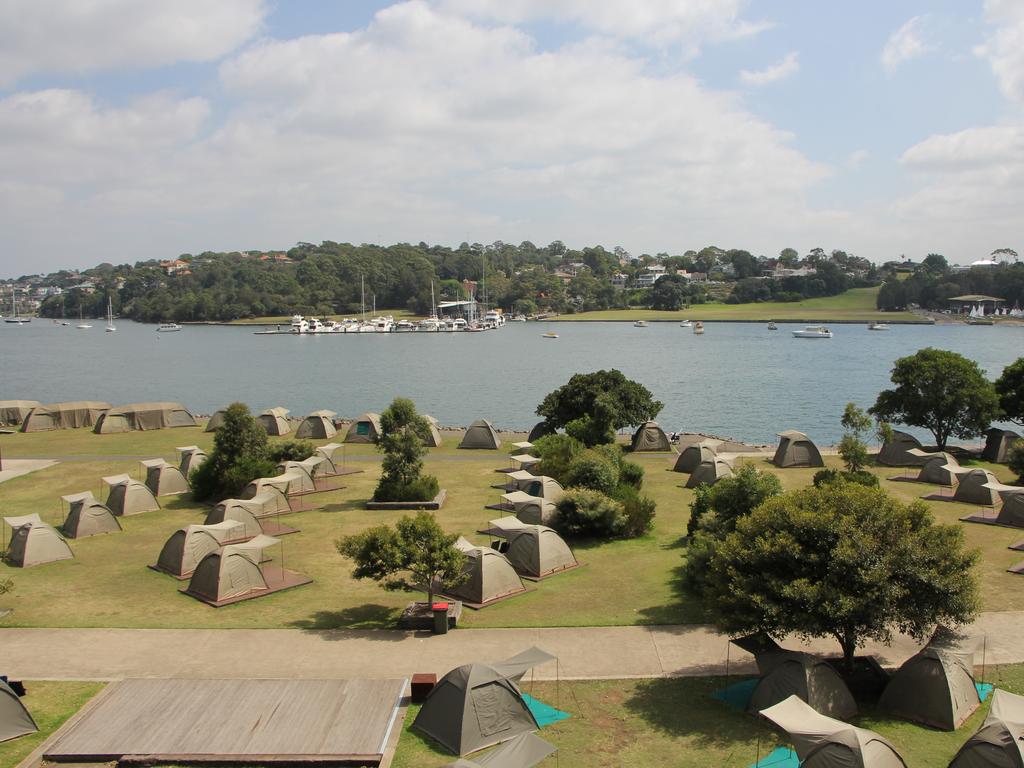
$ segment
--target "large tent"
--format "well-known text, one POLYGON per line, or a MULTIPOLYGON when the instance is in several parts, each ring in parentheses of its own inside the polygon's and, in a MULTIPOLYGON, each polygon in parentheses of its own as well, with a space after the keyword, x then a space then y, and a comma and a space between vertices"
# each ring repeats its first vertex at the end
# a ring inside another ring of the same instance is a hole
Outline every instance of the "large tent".
POLYGON ((538 731, 539 726, 515 683, 489 666, 482 664, 469 664, 454 669, 442 677, 430 692, 415 720, 412 727, 430 737, 457 755, 465 755, 508 740, 521 734, 538 731))
POLYGON ((244 543, 227 545, 204 556, 195 569, 186 592, 205 601, 216 603, 246 597, 258 592, 267 592, 270 588, 259 564, 263 559, 263 549, 279 543, 278 539, 263 535, 244 543))
POLYGON ((964 470, 957 473, 957 484, 953 497, 953 501, 992 507, 996 506, 1000 503, 1001 499, 998 491, 986 486, 998 482, 997 478, 990 472, 983 469, 977 468, 964 470))
POLYGON ((368 412, 362 415, 356 420, 350 424, 344 439, 344 443, 376 443, 382 432, 379 413, 368 412))
POLYGON ((733 475, 732 465, 726 460, 716 456, 713 460, 703 461, 692 471, 685 486, 687 488, 694 488, 702 484, 713 485, 722 479, 733 475))
POLYGON ((995 463, 1006 463, 1008 459, 1010 450, 1015 442, 1022 439, 1020 435, 1014 431, 996 428, 992 428, 986 431, 986 442, 981 456, 984 460, 995 463))
POLYGON ((427 421, 428 427, 428 435, 424 440, 425 447, 440 447, 443 443, 443 439, 439 431, 437 419, 429 415, 424 415, 423 418, 427 421))
POLYGON ((141 431, 177 427, 195 427, 197 423, 194 416, 179 403, 165 402, 131 404, 112 408, 100 416, 96 423, 93 431, 98 434, 122 433, 137 430, 141 431))
POLYGON ((532 496, 541 498, 549 502, 554 503, 560 500, 565 493, 564 489, 555 479, 548 476, 537 476, 532 479, 527 481, 520 481, 519 489, 532 496))
POLYGON ((204 432, 215 432, 223 423, 226 412, 226 409, 217 409, 210 417, 207 423, 204 432))
POLYGON ((189 525, 174 532, 165 543, 153 568, 181 579, 189 577, 206 555, 216 551, 227 543, 240 541, 246 538, 244 524, 233 520, 225 520, 215 524, 199 525, 189 525))
POLYGON ((533 443, 542 437, 557 432, 554 428, 550 427, 546 421, 541 421, 534 425, 528 434, 527 438, 527 442, 533 443))
POLYGON ((180 468, 167 463, 163 458, 158 459, 144 460, 140 462, 146 468, 146 477, 145 484, 156 497, 186 493, 191 489, 186 478, 180 468))
POLYGON ((106 506, 117 516, 129 516, 160 509, 159 502, 147 486, 125 474, 103 477, 103 482, 110 487, 106 501, 106 506))
POLYGON ((993 693, 990 712, 981 727, 961 748, 950 764, 948 768, 1024 768, 1024 697, 997 688, 993 693))
POLYGON ((276 407, 267 409, 257 416, 256 420, 270 436, 280 436, 288 434, 292 431, 292 426, 288 419, 289 410, 282 407, 276 407))
POLYGON ((463 572, 467 575, 467 579, 457 586, 447 590, 445 594, 451 598, 458 599, 470 607, 481 608, 503 599, 525 592, 525 587, 509 560, 502 554, 491 548, 473 545, 464 538, 460 536, 456 545, 466 556, 463 572))
POLYGON ((951 486, 955 484, 957 479, 956 470, 949 467, 959 468, 959 464, 951 454, 944 452, 929 455, 915 480, 921 482, 946 486, 951 486))
POLYGON ((1002 505, 995 520, 997 524, 1013 527, 1024 528, 1024 488, 1015 488, 1014 491, 1000 491, 1002 505))
MULTIPOLYGON (((220 502, 208 513, 204 525, 212 525, 226 521, 232 521, 242 526, 242 535, 238 538, 251 539, 265 532, 260 521, 260 517, 266 517, 269 513, 264 512, 261 500, 226 499, 220 502)), ((268 500, 274 498, 268 495, 268 500)))
POLYGON ((891 438, 883 444, 877 458, 878 463, 889 466, 897 467, 920 466, 928 459, 924 456, 910 452, 915 451, 923 452, 923 446, 917 438, 903 431, 893 430, 891 438))
POLYGON ((94 426, 99 420, 104 412, 111 407, 109 403, 94 401, 75 401, 51 404, 40 405, 32 409, 25 419, 21 427, 21 432, 28 432, 47 431, 61 429, 69 429, 94 426))
POLYGON ((577 567, 579 564, 569 547, 556 531, 544 525, 522 523, 517 517, 510 516, 489 521, 488 528, 485 533, 505 541, 497 550, 504 554, 516 572, 528 578, 539 579, 577 567))
POLYGON ((465 758, 461 758, 449 764, 444 768, 532 768, 557 751, 556 747, 532 733, 523 733, 505 742, 485 755, 472 760, 465 758))
POLYGON ((7 518, 3 521, 12 528, 12 537, 7 552, 7 561, 12 566, 25 568, 75 558, 64 537, 54 528, 48 524, 38 521, 19 523, 19 518, 7 518))
POLYGON ((15 692, 4 681, 0 679, 0 743, 11 740, 39 731, 38 726, 15 692))
POLYGON ((690 445, 683 449, 674 461, 672 469, 677 472, 692 473, 702 462, 713 461, 717 456, 716 447, 721 444, 717 441, 710 441, 704 440, 690 445))
POLYGON ((956 730, 981 704, 973 673, 974 657, 970 639, 960 638, 941 626, 929 643, 901 666, 891 678, 878 703, 878 710, 897 717, 944 730, 956 730))
POLYGON ((300 495, 314 492, 316 488, 313 474, 316 466, 324 460, 319 457, 311 457, 315 463, 311 464, 295 461, 287 461, 279 463, 276 468, 280 475, 292 478, 287 491, 288 495, 300 495))
POLYGON ((122 530, 120 523, 108 507, 94 498, 91 492, 62 496, 62 501, 69 503, 69 511, 60 530, 66 538, 76 539, 106 533, 118 532, 122 530))
POLYGON ((473 422, 466 431, 458 447, 465 449, 496 449, 500 447, 501 441, 492 425, 486 420, 481 419, 473 422))
POLYGON ((192 446, 184 446, 174 448, 180 457, 178 467, 183 476, 187 479, 192 471, 196 469, 200 466, 207 460, 208 456, 202 449, 194 445, 192 446))
POLYGON ((794 744, 802 768, 907 768, 906 764, 894 746, 881 735, 820 714, 795 695, 759 713, 787 731, 794 744))
POLYGON ((259 501, 266 514, 285 513, 292 511, 287 498, 289 485, 291 481, 291 476, 280 476, 272 478, 259 478, 249 483, 239 495, 240 499, 246 500, 259 501))
POLYGON ((513 512, 516 518, 525 523, 547 525, 555 514, 556 508, 554 503, 543 498, 534 496, 522 491, 513 491, 502 495, 503 507, 513 512))
POLYGON ((39 401, 27 400, 0 400, 0 426, 6 427, 11 426, 21 426, 28 415, 32 410, 40 405, 39 401))
POLYGON ((334 423, 336 412, 325 410, 312 411, 301 423, 296 430, 295 437, 299 439, 329 439, 335 437, 337 433, 334 423))
POLYGON ((772 461, 774 465, 780 468, 807 467, 823 467, 824 463, 817 447, 805 434, 794 430, 789 430, 778 434, 780 441, 772 461))
POLYGON ((638 428, 634 433, 631 440, 631 450, 635 452, 667 452, 672 450, 671 442, 665 433, 655 421, 647 421, 638 428))

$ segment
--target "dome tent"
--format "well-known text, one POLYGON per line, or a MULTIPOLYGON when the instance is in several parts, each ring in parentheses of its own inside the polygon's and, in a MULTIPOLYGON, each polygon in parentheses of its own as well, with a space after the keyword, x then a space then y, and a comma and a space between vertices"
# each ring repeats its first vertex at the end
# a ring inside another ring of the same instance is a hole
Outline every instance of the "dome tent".
POLYGON ((144 460, 140 462, 146 469, 146 477, 145 484, 156 497, 187 493, 190 489, 187 479, 179 467, 168 464, 163 458, 158 459, 144 460))
POLYGON ((570 548, 557 532, 547 526, 523 523, 516 517, 510 516, 489 521, 488 528, 483 533, 506 540, 504 544, 499 550, 508 560, 516 572, 525 578, 540 579, 574 568, 579 565, 570 548))
POLYGON ((160 509, 159 503, 150 488, 125 474, 101 478, 110 488, 106 501, 106 506, 117 516, 129 516, 160 509))
POLYGON ((957 480, 956 472, 960 469, 958 462, 951 454, 940 452, 929 456, 922 466, 916 480, 921 482, 946 486, 954 486, 957 480))
POLYGON ((893 430, 891 439, 883 444, 877 457, 877 463, 894 467, 920 466, 927 460, 927 456, 919 455, 924 452, 922 445, 917 438, 903 431, 893 430), (911 452, 917 450, 918 454, 911 452))
POLYGON ((647 421, 638 428, 634 433, 631 440, 631 451, 636 452, 668 452, 672 450, 671 442, 656 421, 647 421))
POLYGON ((379 413, 367 412, 351 423, 347 431, 343 442, 348 443, 376 443, 382 432, 379 413))
POLYGON ((766 636, 756 635, 749 638, 741 638, 731 642, 753 653, 761 676, 752 693, 747 709, 752 712, 757 712, 793 696, 800 698, 816 711, 826 715, 842 718, 853 717, 857 712, 856 703, 846 684, 832 666, 826 661, 807 653, 781 648, 766 636), (758 646, 751 644, 756 640, 762 644, 758 646))
POLYGON ((515 596, 527 590, 506 556, 488 547, 475 546, 464 538, 460 536, 455 545, 467 556, 462 570, 467 577, 460 585, 445 590, 444 594, 450 598, 460 600, 469 607, 482 608, 500 600, 515 596))
POLYGON ((961 748, 950 764, 948 768, 1024 768, 1024 696, 1016 695, 997 688, 993 693, 990 712, 981 727, 961 748))
POLYGON ((256 417, 256 420, 270 436, 280 436, 288 434, 293 430, 288 419, 289 410, 281 407, 275 407, 263 411, 260 415, 256 417))
POLYGON ((69 511, 62 526, 61 531, 65 537, 73 539, 82 538, 95 535, 122 531, 121 526, 111 510, 105 505, 94 498, 91 492, 62 496, 61 499, 69 504, 69 511))
POLYGON ((720 442, 704 440, 691 444, 682 450, 673 463, 672 471, 684 473, 692 473, 704 461, 714 461, 717 457, 716 449, 720 442))
POLYGON ((958 502, 994 507, 1000 503, 1001 499, 998 491, 986 486, 999 482, 991 472, 976 467, 976 469, 967 469, 957 472, 957 484, 952 500, 958 502))
POLYGON ((713 485, 722 479, 733 475, 733 469, 731 464, 727 460, 717 457, 710 461, 703 461, 694 469, 685 485, 686 488, 694 488, 702 484, 713 485))
POLYGON ((206 432, 215 432, 223 423, 226 412, 226 409, 217 409, 210 417, 204 430, 206 432))
POLYGON ((260 501, 264 514, 285 513, 291 512, 291 507, 287 497, 290 484, 293 478, 290 474, 271 478, 259 478, 250 482, 238 496, 243 500, 260 501))
POLYGON ((430 415, 424 414, 423 417, 427 422, 429 435, 424 439, 424 446, 429 447, 440 447, 443 443, 443 439, 440 433, 437 419, 430 415))
POLYGON ((187 479, 192 471, 196 469, 204 463, 208 457, 205 451, 197 446, 193 445, 191 446, 176 447, 175 450, 180 456, 178 468, 182 475, 187 479))
POLYGON ((278 539, 263 535, 241 544, 231 544, 205 555, 195 568, 185 593, 216 606, 262 593, 269 593, 270 588, 260 566, 265 548, 279 543, 278 539))
POLYGON ((329 439, 335 437, 337 431, 334 425, 335 412, 327 410, 318 410, 310 413, 300 424, 295 433, 296 439, 329 439))
POLYGON ((4 681, 0 679, 0 742, 6 742, 38 731, 39 729, 31 715, 18 696, 4 681))
POLYGON ((995 428, 992 428, 986 431, 986 442, 981 455, 982 459, 994 463, 1007 463, 1010 450, 1017 441, 1022 439, 1020 435, 1014 431, 995 428))
POLYGON ((825 467, 824 462, 816 445, 803 433, 793 430, 789 430, 778 434, 780 441, 772 461, 775 466, 781 468, 808 467, 825 467))
POLYGON ((9 564, 15 567, 25 568, 75 558, 64 537, 53 527, 40 521, 29 519, 36 516, 22 518, 4 518, 4 522, 13 529, 6 557, 9 564), (22 521, 29 518, 28 522, 22 521))
POLYGON ((550 427, 546 421, 540 421, 529 431, 527 438, 527 442, 533 443, 542 437, 551 434, 555 434, 556 430, 550 427))
POLYGON ((532 768, 557 751, 556 747, 532 733, 523 733, 502 744, 478 759, 473 760, 462 758, 448 764, 443 768, 532 768))
POLYGON ((1014 491, 1000 491, 1002 502, 996 521, 998 524, 1006 526, 1024 528, 1024 488, 1014 488, 1014 491))
POLYGON ((513 491, 502 495, 502 507, 512 512, 522 523, 547 525, 553 517, 556 511, 555 503, 540 497, 536 497, 522 491, 513 491))
POLYGON ((187 578, 193 574, 199 563, 207 554, 216 551, 227 543, 236 542, 245 538, 245 525, 230 519, 215 524, 186 526, 174 532, 165 543, 160 553, 156 564, 152 568, 180 579, 187 578))
POLYGON ((464 449, 496 449, 500 447, 501 441, 492 425, 486 420, 481 419, 473 422, 469 427, 463 437, 458 447, 464 449))

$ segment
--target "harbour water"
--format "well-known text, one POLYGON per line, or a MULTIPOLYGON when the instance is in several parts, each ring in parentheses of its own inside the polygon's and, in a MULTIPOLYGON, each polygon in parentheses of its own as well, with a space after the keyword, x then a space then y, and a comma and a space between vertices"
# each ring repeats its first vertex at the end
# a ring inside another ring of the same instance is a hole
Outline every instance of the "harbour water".
POLYGON ((86 331, 37 319, 26 325, 0 325, 0 399, 31 399, 47 402, 87 399, 121 403, 167 400, 182 402, 196 413, 208 413, 237 399, 257 410, 281 405, 299 416, 322 407, 348 417, 383 409, 394 396, 407 396, 445 425, 465 425, 478 418, 487 418, 499 429, 527 429, 538 420, 533 413, 544 395, 576 373, 614 367, 647 386, 665 406, 657 421, 668 431, 699 431, 770 444, 781 429, 799 429, 823 444, 837 441, 841 433, 839 420, 846 401, 868 407, 887 385, 893 360, 928 346, 956 351, 979 363, 992 379, 1024 352, 1024 327, 945 325, 892 327, 890 331, 870 332, 864 325, 835 325, 833 339, 795 340, 790 331, 802 326, 780 324, 776 332, 759 323, 708 323, 702 337, 675 323, 653 323, 642 329, 627 323, 557 323, 558 340, 541 338, 548 326, 538 323, 512 323, 491 333, 336 334, 323 336, 255 335, 257 328, 234 326, 187 326, 180 333, 157 333, 154 326, 118 320, 116 333, 104 333, 102 320, 86 331))

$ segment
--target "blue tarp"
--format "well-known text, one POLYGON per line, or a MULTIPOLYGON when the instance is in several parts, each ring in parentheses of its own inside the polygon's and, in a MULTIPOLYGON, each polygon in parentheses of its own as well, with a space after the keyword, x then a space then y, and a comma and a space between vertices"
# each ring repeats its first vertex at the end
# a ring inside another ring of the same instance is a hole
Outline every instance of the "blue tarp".
POLYGON ((538 724, 542 727, 547 726, 570 717, 568 713, 564 712, 535 699, 529 695, 524 693, 523 698, 538 724))
POLYGON ((798 768, 799 764, 799 760, 796 752, 790 748, 786 747, 778 747, 769 754, 750 766, 750 768, 798 768))
POLYGON ((989 683, 975 683, 976 688, 981 702, 985 702, 991 694, 994 688, 994 685, 989 683))
POLYGON ((759 682, 759 678, 753 678, 735 683, 723 689, 716 691, 711 694, 713 698, 723 702, 734 709, 745 711, 750 701, 754 690, 759 682))

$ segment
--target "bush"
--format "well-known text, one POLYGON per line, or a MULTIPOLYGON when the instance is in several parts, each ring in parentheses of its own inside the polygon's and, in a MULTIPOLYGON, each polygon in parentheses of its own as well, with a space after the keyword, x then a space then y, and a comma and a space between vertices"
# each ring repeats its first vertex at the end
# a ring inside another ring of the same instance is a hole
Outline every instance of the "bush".
POLYGON ((290 440, 274 443, 269 446, 269 455, 271 460, 276 464, 282 463, 286 461, 295 461, 300 462, 312 456, 315 452, 315 448, 312 442, 304 440, 290 440))
POLYGON ((568 487, 578 487, 598 491, 607 495, 613 493, 619 482, 619 470, 613 462, 600 453, 592 450, 588 450, 576 456, 569 464, 564 475, 564 484, 568 487))
MULTIPOLYGON (((622 501, 626 518, 625 525, 621 535, 625 538, 635 538, 646 534, 652 529, 656 512, 656 502, 647 495, 636 494, 632 498, 622 501)), ((623 488, 632 486, 619 486, 623 488)))
POLYGON ((1018 475, 1018 482, 1024 483, 1024 440, 1017 440, 1010 448, 1007 459, 1007 464, 1010 469, 1018 475))
POLYGON ((539 473, 553 478, 564 484, 566 471, 571 461, 584 450, 584 446, 579 440, 564 434, 550 434, 537 439, 533 445, 532 454, 542 460, 537 469, 539 473))
POLYGON ((431 475, 422 475, 417 480, 410 483, 392 482, 386 482, 382 479, 375 490, 374 501, 404 502, 429 501, 436 497, 440 490, 437 478, 431 475))
POLYGON ((234 403, 226 409, 224 423, 216 431, 214 438, 214 447, 208 458, 201 466, 191 473, 189 478, 193 497, 197 500, 217 500, 235 495, 254 479, 275 474, 275 463, 269 457, 266 432, 252 416, 246 404, 234 403))
POLYGON ((623 461, 620 470, 620 483, 628 485, 638 489, 642 487, 645 471, 643 467, 636 463, 628 461, 623 461))
POLYGON ((814 475, 813 480, 813 486, 818 487, 843 482, 855 483, 867 487, 879 487, 879 482, 877 477, 873 474, 865 470, 861 470, 853 472, 849 471, 841 471, 829 468, 821 470, 814 475))
POLYGON ((385 454, 382 463, 382 473, 373 497, 376 502, 430 501, 440 492, 436 477, 423 475, 424 440, 429 434, 429 424, 416 410, 414 403, 410 399, 397 397, 381 415, 382 431, 377 448, 385 454))
POLYGON ((566 492, 556 505, 556 512, 552 527, 568 537, 584 537, 611 538, 621 535, 626 526, 626 518, 623 504, 599 492, 586 489, 573 489, 566 492))

